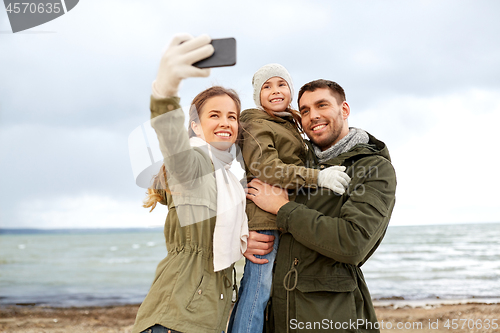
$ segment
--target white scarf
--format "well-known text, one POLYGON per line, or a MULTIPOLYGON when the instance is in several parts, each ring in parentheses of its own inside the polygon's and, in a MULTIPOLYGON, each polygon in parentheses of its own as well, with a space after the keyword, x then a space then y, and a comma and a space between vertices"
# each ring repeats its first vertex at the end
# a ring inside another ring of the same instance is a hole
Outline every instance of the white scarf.
POLYGON ((236 153, 236 149, 233 144, 230 150, 220 150, 212 146, 202 139, 197 137, 192 137, 190 140, 190 146, 202 148, 209 156, 214 166, 217 191, 217 208, 216 223, 213 238, 213 263, 215 272, 226 268, 235 262, 241 259, 247 247, 247 239, 249 235, 248 226, 248 220, 245 212, 246 202, 246 196, 243 187, 236 177, 230 170, 232 162, 235 158, 236 153))

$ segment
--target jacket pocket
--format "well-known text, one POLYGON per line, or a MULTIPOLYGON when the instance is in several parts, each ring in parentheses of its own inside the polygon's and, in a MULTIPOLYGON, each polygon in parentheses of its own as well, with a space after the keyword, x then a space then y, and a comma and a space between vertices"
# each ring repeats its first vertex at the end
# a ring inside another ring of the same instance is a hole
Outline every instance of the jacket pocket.
POLYGON ((357 287, 356 281, 350 276, 334 276, 332 277, 299 277, 297 285, 297 289, 303 292, 318 292, 322 291, 333 292, 350 292, 354 291, 357 287))
POLYGON ((388 206, 375 194, 371 192, 366 191, 363 195, 352 195, 350 198, 352 201, 360 203, 364 203, 368 204, 375 209, 378 213, 384 217, 387 217, 388 213, 388 206))
POLYGON ((300 322, 311 323, 315 329, 310 331, 313 332, 323 329, 329 329, 342 326, 347 327, 343 332, 356 332, 356 330, 349 330, 349 324, 357 319, 354 293, 357 289, 356 281, 351 276, 334 276, 332 277, 300 277, 296 288, 295 299, 295 313, 290 313, 290 318, 295 317, 300 322))
POLYGON ((228 316, 230 299, 226 297, 223 299, 220 298, 219 281, 218 276, 205 270, 197 287, 192 294, 186 306, 186 317, 189 321, 206 330, 199 330, 202 331, 208 331, 212 332, 220 327, 223 320, 225 325, 228 316))
POLYGON ((187 310, 193 312, 199 307, 200 303, 203 303, 203 299, 209 298, 210 296, 208 293, 208 288, 210 280, 210 275, 205 273, 201 276, 201 280, 199 284, 192 295, 186 307, 187 310))

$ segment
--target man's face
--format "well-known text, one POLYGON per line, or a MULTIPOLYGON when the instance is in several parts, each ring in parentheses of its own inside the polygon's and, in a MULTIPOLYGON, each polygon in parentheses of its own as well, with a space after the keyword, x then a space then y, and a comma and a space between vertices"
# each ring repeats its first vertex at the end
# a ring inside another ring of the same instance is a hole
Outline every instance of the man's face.
POLYGON ((328 88, 320 88, 310 92, 308 91, 303 94, 299 102, 299 110, 302 116, 302 126, 309 139, 319 147, 323 151, 329 148, 335 144, 349 132, 347 121, 350 111, 349 106, 346 101, 339 103, 328 88))

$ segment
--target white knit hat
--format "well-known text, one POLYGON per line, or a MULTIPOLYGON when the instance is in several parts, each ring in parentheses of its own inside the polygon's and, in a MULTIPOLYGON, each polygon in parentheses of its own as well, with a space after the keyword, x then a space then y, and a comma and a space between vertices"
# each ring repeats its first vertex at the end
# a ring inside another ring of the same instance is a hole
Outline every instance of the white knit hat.
POLYGON ((254 74, 252 82, 253 88, 253 95, 254 101, 257 107, 262 107, 260 99, 260 95, 261 89, 264 83, 268 80, 273 77, 280 77, 285 80, 288 84, 291 94, 292 98, 294 94, 294 91, 291 77, 289 73, 284 66, 276 63, 271 63, 273 64, 268 64, 262 67, 254 74))

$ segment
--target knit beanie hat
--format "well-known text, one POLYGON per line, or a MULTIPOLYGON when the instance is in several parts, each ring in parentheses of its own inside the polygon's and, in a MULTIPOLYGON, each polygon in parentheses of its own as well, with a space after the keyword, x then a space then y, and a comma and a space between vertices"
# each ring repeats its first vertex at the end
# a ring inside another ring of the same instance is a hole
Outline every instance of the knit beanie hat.
POLYGON ((280 77, 286 81, 290 89, 292 98, 294 94, 294 91, 291 77, 289 73, 286 68, 279 64, 274 63, 272 64, 268 64, 262 67, 254 74, 252 82, 253 88, 254 90, 253 95, 254 101, 257 107, 262 107, 260 99, 260 95, 261 89, 264 83, 268 80, 273 77, 280 77))

